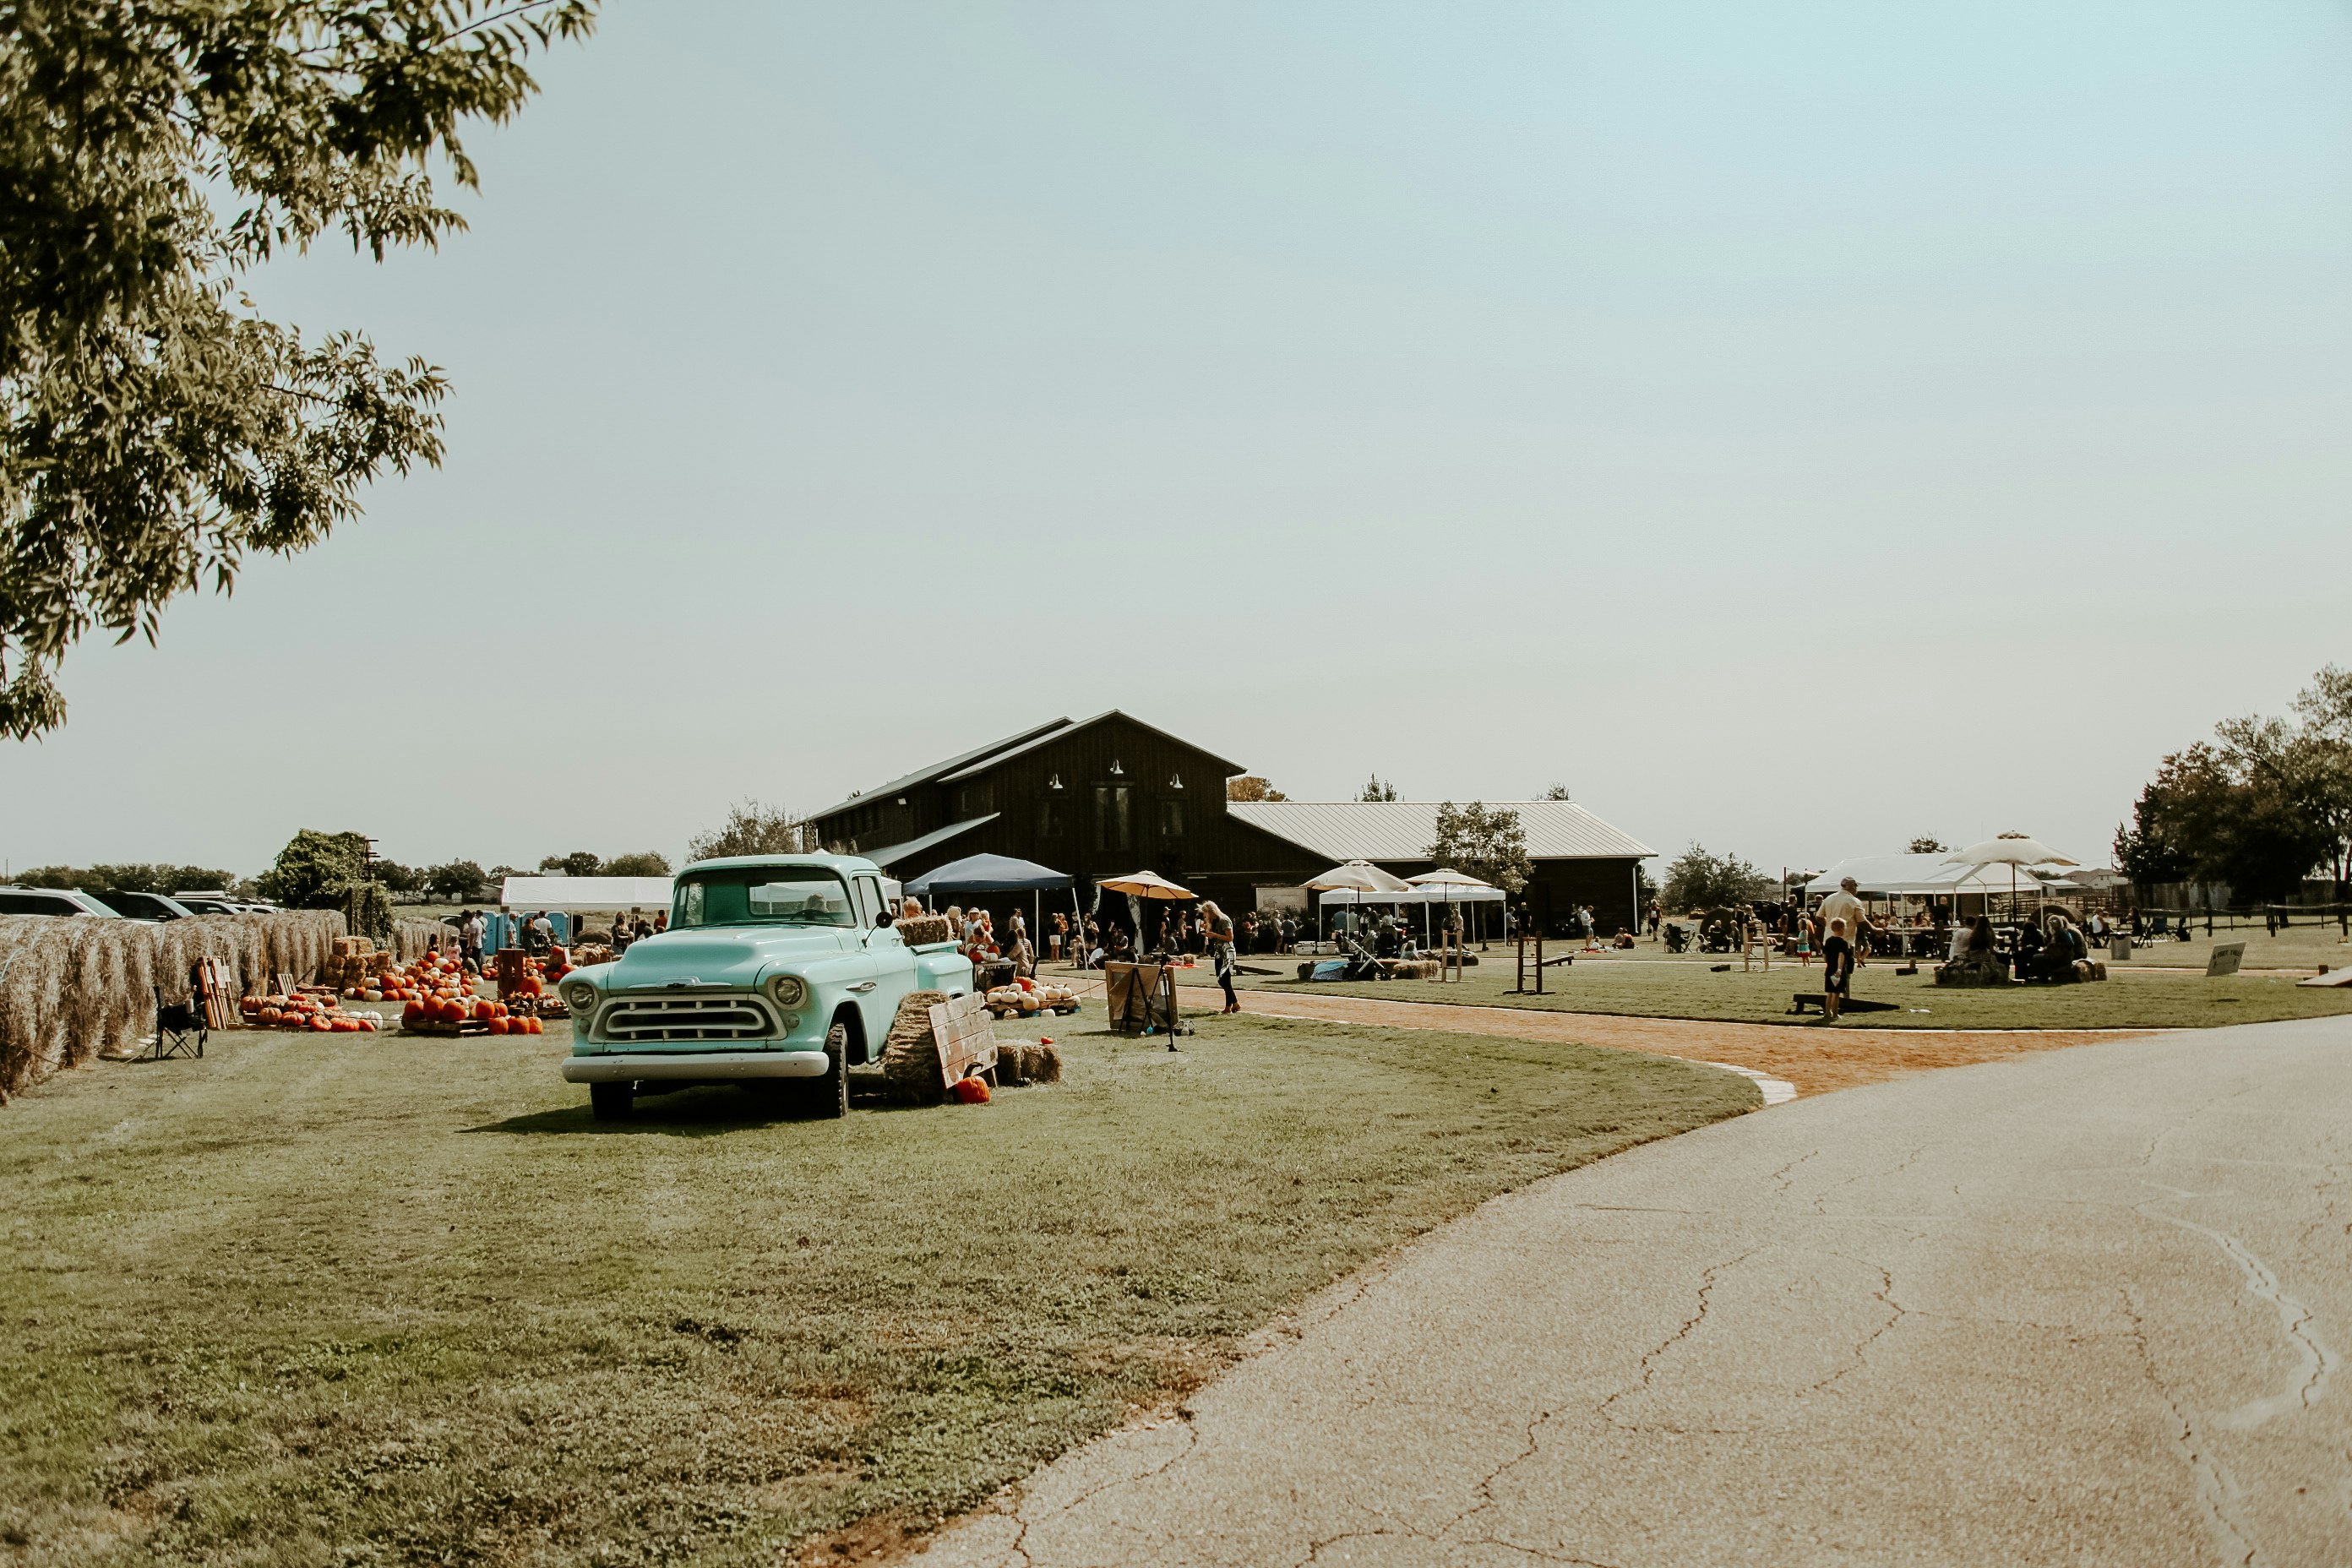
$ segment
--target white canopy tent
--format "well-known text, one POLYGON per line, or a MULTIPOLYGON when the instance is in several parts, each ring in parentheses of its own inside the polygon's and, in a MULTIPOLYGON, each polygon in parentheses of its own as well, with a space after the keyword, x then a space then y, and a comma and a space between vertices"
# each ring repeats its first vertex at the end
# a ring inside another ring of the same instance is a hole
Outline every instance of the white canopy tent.
POLYGON ((669 910, 675 879, 668 877, 605 877, 509 876, 502 884, 499 900, 509 909, 623 910, 635 908, 669 910))
MULTIPOLYGON (((2011 868, 1973 867, 1952 864, 1942 855, 1931 853, 1864 857, 1844 859, 1805 884, 1804 892, 1810 897, 1822 897, 1838 890, 1843 879, 1853 878, 1860 896, 1881 899, 1971 896, 2011 892, 2011 868)), ((2029 875, 2019 884, 2038 886, 2029 875)))

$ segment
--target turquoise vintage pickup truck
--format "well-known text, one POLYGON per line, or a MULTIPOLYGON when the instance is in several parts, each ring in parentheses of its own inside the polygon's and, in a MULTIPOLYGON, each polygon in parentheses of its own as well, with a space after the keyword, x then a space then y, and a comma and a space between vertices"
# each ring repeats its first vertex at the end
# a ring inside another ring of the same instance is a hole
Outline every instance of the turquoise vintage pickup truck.
POLYGON ((848 1110, 848 1068, 877 1059, 901 999, 917 989, 962 995, 972 989, 973 967, 950 941, 911 946, 896 928, 878 867, 856 857, 806 855, 709 859, 687 866, 677 877, 668 931, 634 943, 616 962, 577 969, 563 978, 559 991, 573 1019, 574 1048, 562 1068, 567 1081, 587 1084, 598 1119, 627 1117, 636 1095, 704 1083, 767 1085, 790 1092, 813 1114, 837 1118, 848 1110))

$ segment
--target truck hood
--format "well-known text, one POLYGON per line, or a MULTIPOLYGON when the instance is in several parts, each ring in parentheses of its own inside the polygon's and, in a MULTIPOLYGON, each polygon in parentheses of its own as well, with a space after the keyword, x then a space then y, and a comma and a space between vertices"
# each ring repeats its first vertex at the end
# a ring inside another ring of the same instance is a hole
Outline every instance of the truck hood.
POLYGON ((766 973, 778 969, 798 970, 856 948, 860 932, 839 927, 745 927, 667 932, 634 942, 607 972, 606 988, 614 992, 685 983, 750 990, 766 973))

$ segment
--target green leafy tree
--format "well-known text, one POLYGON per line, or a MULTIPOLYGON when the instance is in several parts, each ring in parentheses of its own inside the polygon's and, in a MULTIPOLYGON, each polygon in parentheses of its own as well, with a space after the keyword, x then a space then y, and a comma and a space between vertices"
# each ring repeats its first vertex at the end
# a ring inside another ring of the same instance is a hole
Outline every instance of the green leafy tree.
POLYGON ((101 864, 85 868, 60 866, 38 868, 24 872, 16 879, 21 885, 92 890, 121 890, 168 894, 194 889, 229 889, 237 881, 233 871, 198 867, 153 864, 101 864))
POLYGON ((1393 802, 1402 798, 1392 781, 1383 781, 1374 773, 1360 794, 1358 800, 1365 802, 1393 802))
POLYGON ((668 859, 658 852, 646 851, 620 855, 604 863, 602 874, 617 877, 660 877, 671 875, 672 867, 668 859))
POLYGON ((206 582, 226 593, 250 552, 297 553, 355 514, 364 482, 441 458, 443 374, 418 358, 387 368, 363 336, 341 331, 313 340, 259 313, 243 286, 272 257, 338 229, 379 261, 394 247, 434 244, 463 220, 436 200, 433 173, 478 186, 460 126, 508 120, 536 89, 523 62, 535 48, 591 31, 593 0, 0 0, 0 732, 28 739, 62 724, 66 706, 53 676, 67 649, 93 628, 153 641, 165 604, 206 582))
POLYGON ((333 909, 342 907, 351 888, 362 880, 368 852, 368 840, 357 832, 327 833, 306 829, 299 831, 279 853, 271 869, 257 879, 264 897, 286 908, 333 909))
POLYGON ((1548 786, 1538 798, 1549 802, 1570 802, 1572 797, 1569 787, 1563 783, 1555 782, 1548 786))
POLYGON ((1227 780, 1227 799, 1233 802, 1278 801, 1287 799, 1286 795, 1264 777, 1256 775, 1243 775, 1227 780))
POLYGON ((1915 855, 1948 853, 1949 847, 1933 836, 1919 836, 1911 839, 1907 846, 1907 852, 1915 855))
POLYGON ((1477 801, 1459 809, 1450 801, 1440 804, 1436 816, 1433 837, 1423 853, 1439 866, 1462 870, 1513 895, 1522 890, 1532 875, 1532 862, 1528 850, 1524 827, 1517 811, 1506 806, 1489 808, 1477 801))
POLYGON ((372 868, 375 876, 394 894, 415 894, 424 889, 425 868, 408 867, 389 860, 378 859, 372 868))
POLYGON ((1680 913, 1702 912, 1716 909, 1744 904, 1762 896, 1771 884, 1762 870, 1734 854, 1714 855, 1695 841, 1668 866, 1662 901, 1667 910, 1680 913))
POLYGON ((458 860, 433 867, 424 874, 424 889, 436 899, 450 902, 469 901, 479 896, 487 877, 482 868, 471 860, 458 860))
POLYGON ((814 828, 800 815, 782 808, 766 806, 755 800, 746 800, 730 808, 727 820, 718 827, 690 839, 685 855, 688 862, 726 857, 812 852, 817 847, 814 828))
POLYGON ((544 858, 537 868, 544 874, 590 878, 598 874, 603 864, 599 857, 591 852, 580 851, 562 856, 544 858))

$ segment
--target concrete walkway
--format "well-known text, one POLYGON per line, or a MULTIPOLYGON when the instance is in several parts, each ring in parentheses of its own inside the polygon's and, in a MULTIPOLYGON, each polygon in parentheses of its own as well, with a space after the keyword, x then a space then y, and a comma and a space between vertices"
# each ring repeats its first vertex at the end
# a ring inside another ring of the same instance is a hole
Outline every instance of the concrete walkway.
POLYGON ((933 1544, 926 1566, 1124 1564, 2342 1564, 2352 1562, 2352 1019, 2332 1018, 2090 1046, 1853 1089, 1654 1143, 1498 1199, 1328 1295, 1180 1414, 1078 1450, 933 1544))

